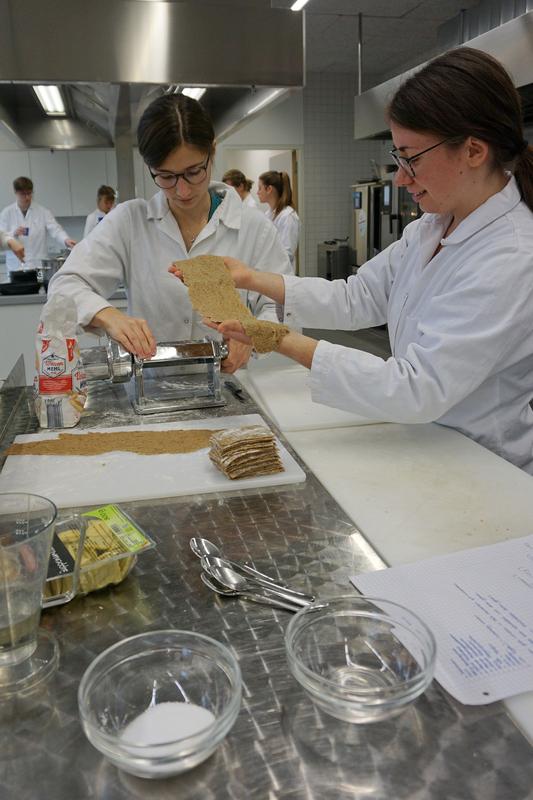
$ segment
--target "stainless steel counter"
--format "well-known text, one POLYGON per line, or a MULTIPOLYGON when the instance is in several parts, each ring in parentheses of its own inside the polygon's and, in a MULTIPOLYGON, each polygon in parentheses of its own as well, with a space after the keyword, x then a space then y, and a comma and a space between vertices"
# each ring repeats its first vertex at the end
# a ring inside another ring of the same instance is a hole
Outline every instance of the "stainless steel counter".
MULTIPOLYGON (((271 489, 240 491, 151 502, 128 503, 122 505, 157 542, 157 548, 141 556, 132 574, 120 586, 96 593, 43 613, 42 624, 57 635, 61 650, 61 665, 44 692, 32 699, 0 705, 0 796, 4 800, 113 800, 185 798, 195 800, 352 800, 371 797, 375 800, 515 800, 533 797, 533 750, 499 704, 474 708, 460 706, 435 684, 402 717, 375 725, 359 726, 342 723, 317 712, 287 670, 282 636, 291 615, 254 604, 214 596, 200 581, 200 564, 187 545, 191 536, 208 536, 233 557, 246 560, 322 597, 353 591, 347 578, 358 571, 379 568, 383 563, 315 477, 309 473, 305 484, 271 489), (125 636, 167 627, 197 630, 225 642, 238 656, 244 680, 243 706, 233 729, 214 755, 196 770, 166 781, 145 781, 125 775, 107 763, 85 738, 78 720, 77 690, 81 674, 98 653, 125 636)), ((133 416, 124 388, 94 384, 82 426, 151 423, 153 418, 133 416)), ((257 412, 253 402, 240 403, 229 394, 227 407, 157 417, 161 421, 257 412)), ((20 414, 9 435, 37 430, 31 414, 20 414)))

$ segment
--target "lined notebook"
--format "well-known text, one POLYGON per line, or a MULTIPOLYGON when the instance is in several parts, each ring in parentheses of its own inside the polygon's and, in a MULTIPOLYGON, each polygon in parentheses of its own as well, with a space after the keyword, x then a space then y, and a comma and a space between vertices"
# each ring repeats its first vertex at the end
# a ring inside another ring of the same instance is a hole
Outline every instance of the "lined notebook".
POLYGON ((482 705, 533 690, 533 535, 526 537, 437 557, 420 562, 357 575, 350 580, 365 595, 397 602, 417 613, 431 629, 437 641, 436 679, 454 698, 467 705, 482 705))

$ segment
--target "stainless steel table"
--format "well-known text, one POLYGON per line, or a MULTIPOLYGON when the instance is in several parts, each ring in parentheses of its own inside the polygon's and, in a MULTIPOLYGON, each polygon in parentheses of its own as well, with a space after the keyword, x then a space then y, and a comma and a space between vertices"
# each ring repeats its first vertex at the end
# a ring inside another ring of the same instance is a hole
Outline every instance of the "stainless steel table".
MULTIPOLYGON (((215 596, 200 581, 200 564, 188 547, 190 536, 208 536, 233 558, 250 560, 255 566, 323 597, 354 591, 347 578, 359 571, 379 568, 383 563, 312 473, 304 484, 270 489, 241 491, 122 505, 157 542, 157 547, 141 556, 133 572, 120 586, 95 593, 43 613, 42 624, 57 635, 61 650, 61 666, 44 691, 32 699, 0 704, 0 799, 5 800, 112 800, 190 798, 196 800, 320 800, 519 800, 533 797, 533 750, 499 704, 471 709, 455 702, 436 684, 398 719, 361 727, 337 721, 316 710, 287 670, 283 638, 290 614, 254 604, 215 596), (106 762, 84 737, 78 718, 77 689, 82 672, 99 652, 124 637, 165 627, 198 630, 227 644, 239 658, 244 681, 243 704, 236 724, 216 753, 196 770, 166 781, 148 781, 128 776, 106 762)), ((81 426, 151 423, 154 418, 134 416, 124 387, 92 385, 89 405, 81 426)), ((258 412, 253 402, 240 403, 228 392, 226 408, 156 417, 158 421, 258 412)), ((16 434, 36 430, 36 422, 24 403, 4 445, 16 434)))

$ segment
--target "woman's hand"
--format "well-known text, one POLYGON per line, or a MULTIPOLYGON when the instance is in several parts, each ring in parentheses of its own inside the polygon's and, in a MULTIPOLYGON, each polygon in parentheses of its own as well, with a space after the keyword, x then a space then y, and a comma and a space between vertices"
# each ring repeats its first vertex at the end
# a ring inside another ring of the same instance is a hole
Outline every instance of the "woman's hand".
POLYGON ((252 345, 243 343, 234 339, 230 339, 228 343, 229 350, 229 354, 221 363, 221 371, 225 373, 233 373, 240 368, 246 365, 252 352, 252 345))
POLYGON ((246 364, 249 359, 253 349, 252 339, 245 334, 243 324, 236 320, 231 320, 220 323, 217 323, 205 317, 202 322, 209 327, 217 331, 223 335, 225 341, 229 341, 229 354, 227 358, 222 361, 222 372, 232 373, 246 364))
POLYGON ((257 271, 252 269, 242 262, 235 258, 229 257, 224 257, 224 263, 229 270, 236 288, 241 289, 253 289, 253 278, 257 271))
POLYGON ((112 307, 107 307, 98 312, 91 320, 90 327, 103 328, 110 337, 118 342, 128 351, 142 358, 150 357, 155 354, 157 343, 146 321, 142 319, 129 316, 112 307))

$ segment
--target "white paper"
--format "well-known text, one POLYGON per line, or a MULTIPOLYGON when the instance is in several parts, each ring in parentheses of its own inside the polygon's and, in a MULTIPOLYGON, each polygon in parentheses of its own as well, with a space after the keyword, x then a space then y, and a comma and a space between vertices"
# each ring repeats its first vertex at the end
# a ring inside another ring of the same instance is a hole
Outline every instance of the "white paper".
POLYGON ((438 557, 415 563, 357 575, 350 580, 365 595, 395 601, 409 608, 420 616, 432 631, 437 641, 437 657, 435 677, 448 692, 463 704, 481 705, 533 690, 533 535, 438 557))

